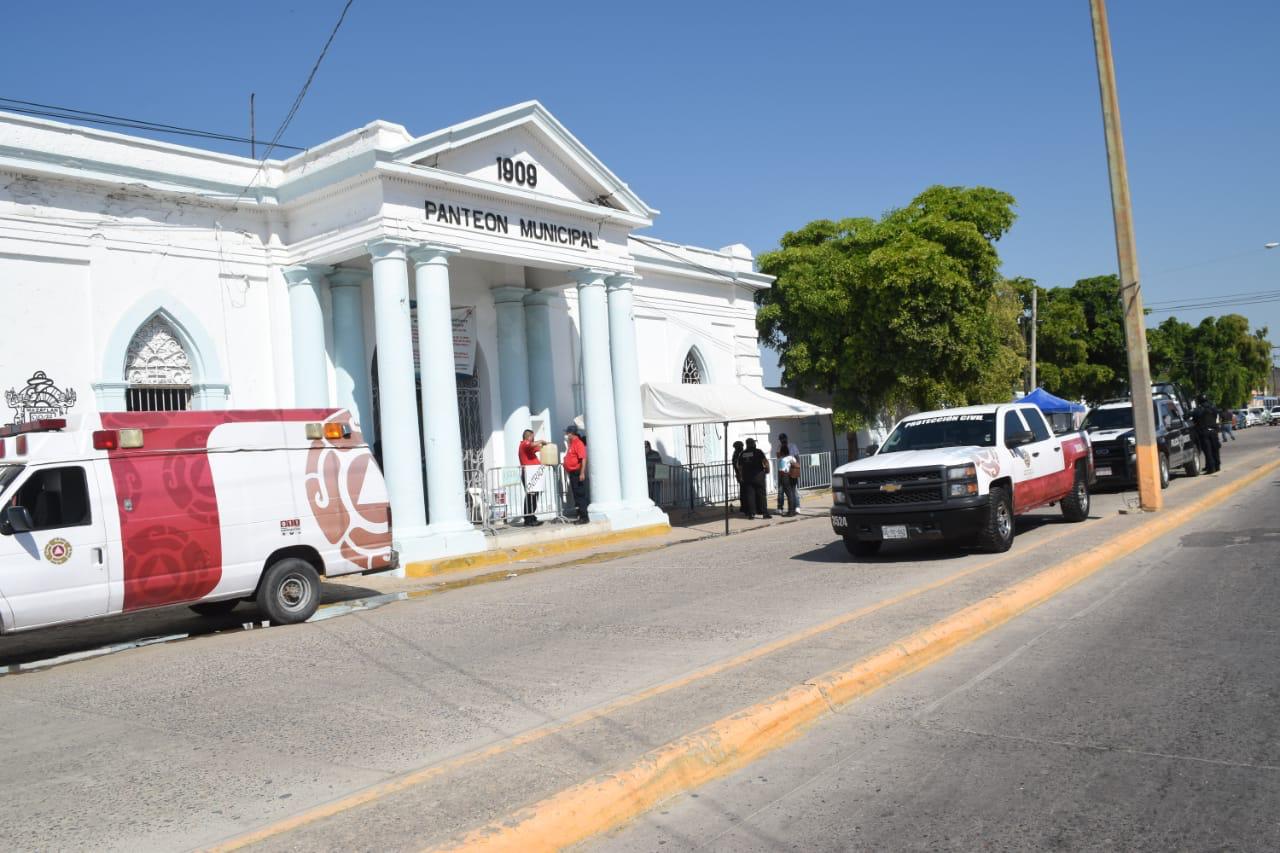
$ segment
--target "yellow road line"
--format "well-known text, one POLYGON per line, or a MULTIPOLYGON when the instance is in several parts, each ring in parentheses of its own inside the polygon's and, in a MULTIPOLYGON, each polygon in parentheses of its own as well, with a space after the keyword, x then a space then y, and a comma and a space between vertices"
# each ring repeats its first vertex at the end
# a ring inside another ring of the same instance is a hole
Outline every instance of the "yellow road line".
POLYGON ((937 660, 1082 581, 1118 559, 1136 551, 1238 491, 1280 468, 1280 459, 1263 465, 1188 506, 1162 514, 1078 557, 1066 560, 921 630, 914 632, 848 667, 809 680, 645 754, 626 768, 600 775, 432 850, 515 851, 522 853, 559 850, 630 821, 663 800, 726 775, 797 738, 806 727, 843 706, 937 660))
POLYGON ((441 763, 429 766, 289 817, 207 849, 213 853, 228 853, 375 801, 418 785, 441 775, 587 723, 628 707, 757 660, 796 644, 882 610, 951 584, 1014 558, 1025 556, 1078 530, 1069 525, 1024 549, 1009 552, 891 597, 840 615, 795 633, 757 647, 739 655, 702 667, 676 679, 662 683, 583 712, 559 722, 540 727, 464 754, 441 763))

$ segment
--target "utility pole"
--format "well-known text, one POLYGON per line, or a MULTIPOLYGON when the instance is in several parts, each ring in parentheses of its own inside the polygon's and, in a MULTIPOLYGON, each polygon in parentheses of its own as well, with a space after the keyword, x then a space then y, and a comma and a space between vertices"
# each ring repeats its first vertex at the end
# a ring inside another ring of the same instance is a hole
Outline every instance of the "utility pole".
POLYGON ((251 159, 256 159, 256 140, 255 117, 255 93, 251 93, 249 100, 250 133, 251 151, 251 159))
POLYGON ((1108 23, 1104 0, 1090 0, 1103 119, 1108 160, 1121 287, 1119 296, 1123 304, 1132 408, 1134 417, 1140 506, 1145 511, 1156 511, 1162 507, 1151 383, 1129 189, 1108 23))
POLYGON ((1029 392, 1034 392, 1037 388, 1037 334, 1038 312, 1038 286, 1033 284, 1032 289, 1030 343, 1030 385, 1029 392))

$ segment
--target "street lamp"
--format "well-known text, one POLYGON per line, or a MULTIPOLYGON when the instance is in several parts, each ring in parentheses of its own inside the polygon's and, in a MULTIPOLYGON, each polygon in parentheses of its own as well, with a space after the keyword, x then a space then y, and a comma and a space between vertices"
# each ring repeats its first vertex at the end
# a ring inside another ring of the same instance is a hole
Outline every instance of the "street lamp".
POLYGON ((1264 244, 1264 248, 1269 250, 1270 249, 1274 249, 1280 246, 1280 242, 1269 242, 1264 244))

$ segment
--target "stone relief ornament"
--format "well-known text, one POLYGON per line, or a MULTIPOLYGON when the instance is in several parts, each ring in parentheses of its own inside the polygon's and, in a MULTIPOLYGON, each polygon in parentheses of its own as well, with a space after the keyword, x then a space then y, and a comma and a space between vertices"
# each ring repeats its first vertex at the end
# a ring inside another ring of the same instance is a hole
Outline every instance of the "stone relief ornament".
POLYGON ((191 385, 192 371, 189 358, 170 324, 163 317, 156 315, 142 325, 132 339, 126 355, 126 381, 132 385, 191 385))
POLYGON ((59 389, 44 371, 36 371, 21 390, 12 388, 5 392, 5 401, 7 406, 14 411, 13 422, 17 424, 48 418, 64 418, 78 398, 73 388, 59 389))

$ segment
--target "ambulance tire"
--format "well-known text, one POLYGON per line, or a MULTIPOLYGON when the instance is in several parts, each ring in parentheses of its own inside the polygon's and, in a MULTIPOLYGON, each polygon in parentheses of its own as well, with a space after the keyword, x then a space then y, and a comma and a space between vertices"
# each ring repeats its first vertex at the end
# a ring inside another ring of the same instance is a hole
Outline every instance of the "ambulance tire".
POLYGON ((263 575, 256 598, 257 605, 273 624, 281 625, 305 622, 315 613, 320 600, 321 584, 319 576, 314 567, 304 560, 297 558, 285 558, 271 565, 263 575))
POLYGON ((242 599, 226 599, 217 601, 201 602, 189 605, 189 609, 202 616, 212 617, 224 615, 230 613, 235 607, 241 603, 242 599))

